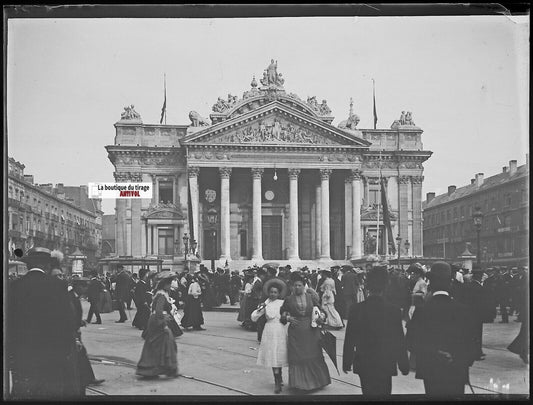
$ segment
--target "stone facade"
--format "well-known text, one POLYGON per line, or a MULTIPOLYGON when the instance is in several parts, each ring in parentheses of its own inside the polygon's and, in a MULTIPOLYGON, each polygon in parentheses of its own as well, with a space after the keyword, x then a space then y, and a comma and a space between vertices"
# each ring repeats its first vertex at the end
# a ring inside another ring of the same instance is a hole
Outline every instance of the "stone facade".
POLYGON ((88 199, 87 186, 79 186, 71 187, 58 183, 55 187, 51 184, 34 184, 33 175, 24 175, 25 166, 12 158, 8 159, 8 232, 7 249, 10 259, 17 259, 12 253, 14 249, 19 248, 25 252, 34 246, 60 250, 64 253, 66 258, 78 248, 87 256, 87 267, 96 269, 97 261, 101 256, 102 234, 102 220, 101 199, 88 199))
POLYGON ((457 188, 453 185, 449 186, 447 193, 437 196, 433 193, 428 193, 424 205, 424 256, 439 257, 454 261, 464 251, 466 242, 470 244, 470 252, 477 256, 477 233, 473 223, 472 213, 479 207, 484 216, 480 237, 481 259, 483 264, 488 266, 505 265, 526 265, 529 260, 529 163, 518 167, 515 159, 498 174, 485 178, 483 173, 478 173, 469 185, 457 188))
MULTIPOLYGON (((423 131, 408 120, 389 129, 356 129, 358 118, 350 108, 350 116, 337 127, 332 125, 333 118, 325 100, 320 104, 314 96, 304 100, 284 90, 284 79, 277 72, 277 63, 272 62, 261 81, 263 87, 259 88, 255 77, 242 98, 230 95, 225 99, 219 97, 208 119, 193 111, 189 114, 191 125, 144 125, 138 115, 130 121, 123 117, 116 125, 115 144, 106 147, 118 181, 151 181, 155 189, 153 200, 117 200, 116 252, 118 256, 158 256, 164 259, 164 268, 179 268, 183 259, 183 234, 194 235, 202 260, 217 259, 219 265, 229 264, 236 268, 265 261, 288 262, 295 266, 314 263, 326 265, 361 258, 365 253, 365 237, 376 234, 376 207, 379 197, 379 176, 387 177, 388 197, 393 219, 393 233, 411 241, 413 255, 422 255, 422 225, 421 194, 423 163, 432 153, 423 150, 421 136, 423 131), (208 212, 217 214, 215 224, 208 212)), ((386 233, 380 220, 381 254, 388 255, 386 233)))

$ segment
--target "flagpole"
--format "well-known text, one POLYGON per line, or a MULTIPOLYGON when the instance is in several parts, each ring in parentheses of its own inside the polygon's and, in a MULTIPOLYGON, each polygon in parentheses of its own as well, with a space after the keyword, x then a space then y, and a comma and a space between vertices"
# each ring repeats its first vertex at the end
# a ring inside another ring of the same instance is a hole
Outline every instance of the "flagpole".
POLYGON ((372 79, 373 85, 373 106, 374 124, 374 130, 376 129, 377 119, 376 103, 375 96, 375 81, 376 80, 372 79))
MULTIPOLYGON (((381 190, 378 195, 377 214, 377 224, 376 222, 377 230, 375 255, 379 257, 379 222, 380 216, 379 214, 380 206, 379 202, 381 197, 381 190)), ((379 156, 379 183, 381 189, 381 151, 380 149, 379 156)))
POLYGON ((164 73, 164 94, 165 106, 164 115, 165 125, 167 125, 167 114, 166 97, 166 73, 164 73))

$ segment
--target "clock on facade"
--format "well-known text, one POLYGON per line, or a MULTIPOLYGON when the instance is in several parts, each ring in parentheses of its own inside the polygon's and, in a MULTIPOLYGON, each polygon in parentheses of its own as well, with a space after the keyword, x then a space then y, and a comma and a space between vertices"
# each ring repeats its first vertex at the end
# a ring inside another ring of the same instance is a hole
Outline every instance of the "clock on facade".
POLYGON ((265 199, 269 201, 272 201, 274 199, 275 195, 273 191, 271 190, 269 190, 265 192, 265 199))
POLYGON ((205 198, 207 202, 212 203, 216 200, 216 191, 211 189, 206 189, 205 192, 205 198))

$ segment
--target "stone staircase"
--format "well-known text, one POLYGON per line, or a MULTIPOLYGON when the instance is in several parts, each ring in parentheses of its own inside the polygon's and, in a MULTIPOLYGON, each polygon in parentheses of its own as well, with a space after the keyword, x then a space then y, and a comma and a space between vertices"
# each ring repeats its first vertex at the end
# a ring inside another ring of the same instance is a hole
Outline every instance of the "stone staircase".
MULTIPOLYGON (((296 270, 305 266, 306 266, 311 270, 320 268, 321 269, 328 269, 332 266, 337 265, 341 266, 344 265, 351 265, 350 261, 346 260, 331 260, 327 261, 315 260, 302 260, 298 261, 284 260, 265 260, 261 261, 249 260, 233 260, 227 262, 231 271, 236 270, 241 271, 251 266, 256 265, 260 266, 267 263, 277 263, 281 266, 291 265, 292 270, 296 270)), ((224 267, 226 262, 218 259, 215 263, 215 267, 224 267)), ((211 264, 211 260, 204 260, 200 262, 210 269, 211 264)))

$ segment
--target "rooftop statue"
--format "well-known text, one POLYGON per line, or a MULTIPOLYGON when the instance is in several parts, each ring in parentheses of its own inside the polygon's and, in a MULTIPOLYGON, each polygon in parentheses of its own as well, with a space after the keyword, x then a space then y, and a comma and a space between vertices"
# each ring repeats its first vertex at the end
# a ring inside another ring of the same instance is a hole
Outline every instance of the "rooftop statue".
POLYGON ((316 96, 312 96, 307 98, 307 103, 310 108, 317 113, 321 112, 320 111, 319 105, 316 99, 316 96))
POLYGON ((356 130, 356 127, 360 121, 359 116, 353 113, 353 100, 354 99, 350 98, 350 106, 349 115, 348 119, 340 122, 338 126, 341 129, 356 130))
POLYGON ((332 112, 328 105, 326 100, 322 100, 322 102, 319 106, 319 109, 320 115, 324 116, 328 116, 331 115, 331 111, 332 112))
POLYGON ((410 112, 403 111, 402 110, 401 115, 399 120, 395 120, 391 126, 391 128, 396 128, 400 126, 415 126, 415 124, 412 118, 412 113, 410 112))
POLYGON ((189 113, 189 117, 191 121, 191 124, 193 127, 208 126, 210 125, 209 121, 201 116, 196 111, 192 111, 189 113))
POLYGON ((141 115, 134 110, 134 105, 131 105, 129 106, 124 107, 124 112, 121 113, 121 120, 141 120, 141 115))
POLYGON ((263 73, 263 78, 259 80, 263 86, 269 88, 282 88, 284 83, 284 79, 282 76, 282 74, 277 72, 277 61, 274 61, 274 59, 271 59, 271 64, 267 67, 263 73))

